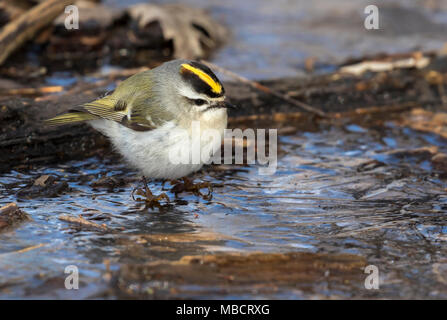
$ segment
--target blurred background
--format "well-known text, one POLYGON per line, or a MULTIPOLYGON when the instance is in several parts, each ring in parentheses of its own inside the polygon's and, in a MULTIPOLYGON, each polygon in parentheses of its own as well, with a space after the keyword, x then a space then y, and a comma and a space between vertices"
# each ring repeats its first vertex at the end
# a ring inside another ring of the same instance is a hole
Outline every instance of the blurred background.
MULTIPOLYGON (((9 58, 9 64, 23 66, 37 60, 48 69, 56 69, 56 65, 66 64, 65 69, 83 69, 99 49, 103 51, 94 58, 103 60, 98 65, 119 65, 125 67, 140 65, 154 66, 154 57, 166 48, 166 42, 176 33, 178 46, 194 42, 178 32, 183 28, 171 23, 174 15, 180 20, 191 20, 194 27, 203 33, 200 41, 202 46, 208 47, 204 54, 197 52, 181 56, 185 58, 209 58, 217 64, 252 79, 261 79, 300 75, 310 70, 316 73, 334 72, 336 65, 352 58, 360 58, 381 53, 389 54, 422 51, 442 50, 446 41, 445 34, 447 23, 447 0, 413 0, 369 1, 281 0, 277 1, 261 0, 238 1, 198 0, 173 1, 167 0, 141 1, 137 0, 121 1, 116 0, 92 1, 74 1, 80 8, 80 30, 65 30, 64 25, 65 14, 61 14, 57 20, 37 33, 24 50, 28 53, 23 57, 9 58), (181 3, 186 9, 174 10, 158 15, 152 10, 130 9, 143 2, 158 5, 181 3), (366 6, 374 4, 379 8, 379 30, 366 30, 364 26, 366 6), (146 55, 128 53, 134 49, 142 50, 149 47, 158 49, 158 53, 146 55), (206 14, 188 7, 204 9, 214 20, 210 23, 206 14), (67 60, 83 59, 82 66, 67 60), (144 19, 152 20, 144 25, 144 19), (161 32, 165 40, 157 36, 161 32), (156 47, 164 41, 165 45, 156 47)), ((16 2, 0 1, 0 27, 36 4, 44 1, 32 0, 20 0, 16 2)), ((161 61, 172 59, 172 54, 163 52, 161 61)))
MULTIPOLYGON (((355 1, 345 0, 330 1, 324 0, 307 1, 303 0, 249 0, 245 1, 235 0, 222 1, 216 0, 185 0, 180 3, 207 9, 215 19, 221 22, 230 29, 231 35, 227 43, 211 59, 217 64, 251 78, 270 78, 302 74, 305 67, 306 58, 315 58, 315 70, 319 72, 333 71, 333 65, 341 62, 348 58, 385 53, 396 53, 417 50, 440 50, 446 42, 447 18, 447 0, 403 0, 371 1, 359 0, 355 1), (373 3, 379 7, 379 30, 365 30, 364 25, 365 15, 364 8, 373 3)), ((106 0, 105 3, 120 7, 139 2, 136 0, 126 1, 106 0)), ((172 3, 177 1, 151 1, 155 3, 172 3)))

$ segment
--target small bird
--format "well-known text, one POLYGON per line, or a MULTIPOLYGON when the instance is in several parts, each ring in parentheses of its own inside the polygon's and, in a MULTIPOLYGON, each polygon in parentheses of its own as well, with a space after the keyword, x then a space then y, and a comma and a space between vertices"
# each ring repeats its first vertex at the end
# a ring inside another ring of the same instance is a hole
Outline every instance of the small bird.
POLYGON ((225 91, 223 85, 212 71, 202 63, 188 60, 172 60, 153 69, 135 74, 124 81, 110 94, 96 100, 74 108, 65 113, 45 121, 50 125, 61 125, 71 123, 86 122, 109 138, 114 146, 125 159, 145 176, 149 178, 173 180, 184 177, 200 169, 212 156, 210 150, 215 150, 220 147, 224 131, 227 125, 227 108, 235 108, 232 104, 225 101, 225 91), (209 129, 217 130, 221 139, 200 140, 200 148, 210 154, 201 157, 199 163, 172 163, 169 152, 180 149, 187 153, 193 152, 189 142, 193 133, 192 127, 194 122, 200 123, 200 132, 209 129))

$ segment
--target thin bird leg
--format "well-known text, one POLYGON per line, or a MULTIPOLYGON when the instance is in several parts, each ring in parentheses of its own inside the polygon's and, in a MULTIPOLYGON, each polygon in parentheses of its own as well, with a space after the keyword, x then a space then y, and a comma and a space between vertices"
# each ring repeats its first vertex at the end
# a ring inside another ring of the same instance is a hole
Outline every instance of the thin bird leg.
POLYGON ((153 195, 147 184, 147 181, 145 176, 142 176, 143 185, 145 190, 146 196, 147 197, 153 197, 153 195))

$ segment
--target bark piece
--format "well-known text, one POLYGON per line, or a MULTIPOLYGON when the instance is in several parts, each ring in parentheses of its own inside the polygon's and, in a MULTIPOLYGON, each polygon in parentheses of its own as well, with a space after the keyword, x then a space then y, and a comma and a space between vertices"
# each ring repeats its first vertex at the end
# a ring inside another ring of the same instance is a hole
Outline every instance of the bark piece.
POLYGON ((17 196, 21 198, 26 198, 28 199, 42 197, 55 197, 62 193, 68 189, 69 189, 68 183, 65 181, 58 181, 55 177, 47 175, 42 175, 31 184, 21 189, 17 192, 17 196))
POLYGON ((19 222, 27 220, 31 220, 30 216, 26 213, 18 208, 17 204, 13 203, 10 203, 0 208, 0 231, 8 227, 10 227, 19 222))

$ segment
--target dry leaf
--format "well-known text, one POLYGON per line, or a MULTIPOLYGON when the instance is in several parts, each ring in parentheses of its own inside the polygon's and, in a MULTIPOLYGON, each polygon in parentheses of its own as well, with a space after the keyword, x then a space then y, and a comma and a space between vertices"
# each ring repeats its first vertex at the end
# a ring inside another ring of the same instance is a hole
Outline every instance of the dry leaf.
POLYGON ((178 4, 161 5, 147 4, 138 4, 129 8, 128 12, 132 19, 136 20, 139 29, 143 29, 154 22, 158 22, 161 28, 163 36, 166 41, 172 40, 174 48, 174 58, 193 59, 204 57, 206 52, 210 49, 217 47, 227 37, 227 30, 221 25, 213 20, 204 10, 193 8, 178 4))

